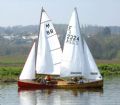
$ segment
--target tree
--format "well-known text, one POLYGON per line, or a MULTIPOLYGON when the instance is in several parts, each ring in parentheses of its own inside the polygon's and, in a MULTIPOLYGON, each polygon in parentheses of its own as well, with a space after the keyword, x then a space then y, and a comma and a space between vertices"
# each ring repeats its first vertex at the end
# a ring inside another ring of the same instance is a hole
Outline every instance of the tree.
POLYGON ((102 34, 104 35, 102 36, 111 36, 111 31, 109 27, 105 27, 103 30, 102 34))

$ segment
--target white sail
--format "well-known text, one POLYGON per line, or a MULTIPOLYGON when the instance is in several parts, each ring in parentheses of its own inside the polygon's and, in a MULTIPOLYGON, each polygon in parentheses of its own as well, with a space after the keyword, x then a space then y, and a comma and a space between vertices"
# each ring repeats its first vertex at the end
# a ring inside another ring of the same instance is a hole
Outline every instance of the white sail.
POLYGON ((84 57, 83 48, 82 43, 83 45, 82 39, 80 35, 80 30, 78 18, 76 11, 76 9, 75 9, 72 14, 69 25, 68 27, 66 36, 64 44, 63 54, 61 68, 61 76, 74 76, 78 75, 79 76, 83 75, 83 71, 85 66, 84 63, 84 57))
POLYGON ((44 10, 42 10, 41 21, 40 26, 40 30, 38 42, 37 56, 36 61, 36 69, 37 73, 41 74, 45 74, 60 75, 60 69, 61 53, 62 53, 58 38, 55 30, 51 21, 44 10))
POLYGON ((34 43, 28 57, 25 64, 21 74, 19 78, 20 80, 27 79, 35 79, 35 43, 34 43))
POLYGON ((102 77, 96 64, 90 51, 88 47, 86 42, 85 41, 84 39, 84 47, 85 57, 86 61, 85 59, 86 65, 86 70, 84 70, 84 74, 86 78, 87 77, 89 79, 99 80, 103 78, 102 77))
POLYGON ((67 32, 64 44, 63 54, 61 66, 61 76, 84 76, 84 78, 90 79, 94 79, 94 80, 98 79, 102 79, 101 75, 94 60, 88 47, 84 39, 81 35, 80 32, 80 28, 79 21, 76 9, 75 9, 72 14, 72 17, 71 17, 67 32))

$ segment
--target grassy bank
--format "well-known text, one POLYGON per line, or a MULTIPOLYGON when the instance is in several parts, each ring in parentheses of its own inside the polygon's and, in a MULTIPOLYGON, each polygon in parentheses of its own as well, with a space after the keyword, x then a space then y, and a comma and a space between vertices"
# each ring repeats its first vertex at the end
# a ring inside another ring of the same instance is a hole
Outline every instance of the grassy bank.
POLYGON ((18 80, 18 76, 19 76, 22 69, 21 67, 0 67, 0 81, 3 82, 14 82, 18 80))
MULTIPOLYGON (((3 82, 12 82, 17 81, 23 67, 26 57, 27 56, 13 56, 15 57, 11 56, 0 56, 0 81, 3 82)), ((105 76, 108 75, 120 75, 120 60, 113 60, 115 61, 111 60, 97 60, 97 63, 100 70, 101 74, 105 76)))
POLYGON ((105 76, 106 75, 120 75, 120 64, 100 64, 99 66, 98 64, 99 71, 100 69, 101 74, 105 76))
MULTIPOLYGON (((0 67, 0 81, 3 82, 12 82, 17 81, 19 76, 22 69, 22 67, 0 67)), ((106 76, 107 75, 120 75, 120 65, 118 64, 102 64, 98 65, 98 66, 102 75, 106 76)))

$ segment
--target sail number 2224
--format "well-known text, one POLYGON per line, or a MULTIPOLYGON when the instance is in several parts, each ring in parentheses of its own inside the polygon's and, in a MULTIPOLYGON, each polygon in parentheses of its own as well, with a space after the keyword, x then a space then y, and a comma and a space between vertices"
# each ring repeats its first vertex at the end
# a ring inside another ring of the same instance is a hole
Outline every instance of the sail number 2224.
POLYGON ((71 34, 71 30, 72 26, 68 26, 68 31, 66 37, 66 43, 74 44, 78 44, 79 40, 79 36, 77 35, 73 35, 71 34))
POLYGON ((79 39, 80 38, 74 35, 70 35, 68 33, 66 39, 67 37, 66 42, 67 43, 74 44, 78 44, 79 39))

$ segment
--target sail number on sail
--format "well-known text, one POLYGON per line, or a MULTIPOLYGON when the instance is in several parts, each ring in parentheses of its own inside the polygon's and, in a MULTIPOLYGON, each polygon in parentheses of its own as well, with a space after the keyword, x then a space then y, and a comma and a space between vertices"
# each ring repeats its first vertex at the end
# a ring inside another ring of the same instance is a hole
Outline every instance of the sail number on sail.
POLYGON ((78 44, 79 40, 79 36, 77 35, 73 35, 71 34, 71 30, 72 26, 69 26, 68 29, 66 40, 66 43, 74 44, 78 44))
POLYGON ((50 25, 51 24, 46 24, 46 28, 50 30, 48 30, 46 31, 47 35, 49 35, 53 33, 53 29, 50 29, 50 25))

